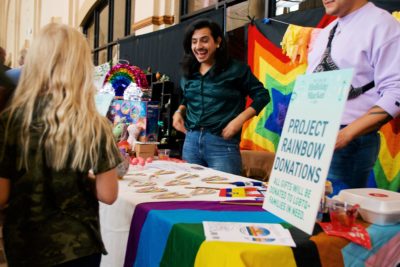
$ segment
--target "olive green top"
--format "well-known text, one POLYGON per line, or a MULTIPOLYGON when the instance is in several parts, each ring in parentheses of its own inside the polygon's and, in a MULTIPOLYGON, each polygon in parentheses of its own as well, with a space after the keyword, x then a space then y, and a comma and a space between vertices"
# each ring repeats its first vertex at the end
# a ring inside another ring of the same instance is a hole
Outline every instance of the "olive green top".
MULTIPOLYGON (((235 60, 231 60, 227 68, 218 74, 213 74, 214 65, 206 74, 202 75, 198 71, 188 78, 182 78, 181 83, 181 87, 183 91, 183 98, 181 104, 186 106, 186 116, 185 125, 186 129, 193 130, 203 128, 216 135, 220 135, 224 127, 244 110, 246 106, 246 97, 248 96, 253 100, 250 106, 254 108, 257 114, 266 106, 270 99, 268 91, 263 85, 252 73, 249 67, 245 64, 235 60)), ((240 139, 240 132, 234 137, 240 139)))
MULTIPOLYGON (((11 185, 9 204, 6 213, 4 225, 4 239, 6 254, 10 267, 17 266, 51 266, 96 253, 106 253, 100 234, 98 203, 94 190, 94 180, 88 178, 88 172, 91 167, 87 166, 87 170, 80 172, 67 168, 57 172, 46 165, 46 157, 43 146, 39 144, 39 139, 43 131, 43 125, 35 120, 31 132, 31 139, 29 144, 30 154, 28 161, 28 171, 17 169, 16 163, 21 154, 21 147, 17 141, 18 125, 14 122, 6 137, 5 129, 8 115, 4 114, 0 118, 0 151, 5 147, 4 156, 0 161, 0 177, 10 179, 11 185)), ((106 161, 106 154, 111 153, 117 160, 117 164, 121 162, 121 156, 117 146, 113 147, 112 151, 106 151, 105 146, 101 145, 98 167, 95 173, 103 173, 115 167, 106 161)))

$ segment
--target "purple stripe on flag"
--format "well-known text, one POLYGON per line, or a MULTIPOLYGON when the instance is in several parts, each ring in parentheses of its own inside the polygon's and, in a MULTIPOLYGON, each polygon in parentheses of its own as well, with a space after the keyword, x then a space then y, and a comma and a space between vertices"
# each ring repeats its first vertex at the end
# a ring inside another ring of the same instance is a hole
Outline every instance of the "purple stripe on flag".
MULTIPOLYGON (((263 211, 262 206, 233 205, 227 204, 221 204, 220 201, 170 201, 166 202, 151 202, 138 204, 135 209, 131 222, 130 230, 128 240, 125 258, 124 267, 132 267, 135 261, 141 230, 149 211, 154 210, 162 210, 185 209, 207 210, 214 211, 263 211)), ((248 200, 235 200, 234 203, 260 203, 260 202, 248 200)))

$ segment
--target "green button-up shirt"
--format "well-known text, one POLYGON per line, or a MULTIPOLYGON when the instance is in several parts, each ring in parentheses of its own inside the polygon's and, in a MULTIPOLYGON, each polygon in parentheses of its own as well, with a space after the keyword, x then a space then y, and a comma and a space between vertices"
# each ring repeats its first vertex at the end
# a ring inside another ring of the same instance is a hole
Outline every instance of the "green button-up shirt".
MULTIPOLYGON (((253 75, 249 67, 245 64, 235 60, 232 60, 227 68, 219 74, 211 75, 214 65, 204 76, 198 72, 194 73, 189 79, 181 78, 181 87, 183 91, 183 99, 181 104, 186 106, 186 113, 185 128, 194 130, 202 128, 216 135, 220 135, 224 127, 232 120, 245 110, 246 102, 246 97, 249 96, 252 100, 251 107, 255 108, 257 115, 266 105, 270 99, 268 91, 264 88, 263 84, 253 75)), ((240 140, 240 132, 234 137, 240 140)))

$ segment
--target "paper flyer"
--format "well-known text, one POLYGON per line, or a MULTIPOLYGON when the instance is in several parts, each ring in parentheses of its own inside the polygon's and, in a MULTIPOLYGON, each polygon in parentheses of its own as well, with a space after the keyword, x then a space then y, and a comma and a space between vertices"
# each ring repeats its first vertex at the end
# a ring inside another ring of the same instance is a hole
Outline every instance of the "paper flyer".
POLYGON ((101 115, 106 116, 112 101, 114 99, 114 95, 110 94, 99 93, 95 95, 95 101, 96 107, 98 111, 101 115))
POLYGON ((110 69, 110 65, 107 61, 107 63, 102 64, 95 67, 94 70, 94 75, 93 77, 95 86, 98 92, 99 91, 102 89, 105 78, 110 69))
POLYGON ((208 241, 239 242, 286 246, 297 247, 289 231, 279 224, 272 224, 236 222, 220 222, 204 221, 203 226, 207 242, 208 241))

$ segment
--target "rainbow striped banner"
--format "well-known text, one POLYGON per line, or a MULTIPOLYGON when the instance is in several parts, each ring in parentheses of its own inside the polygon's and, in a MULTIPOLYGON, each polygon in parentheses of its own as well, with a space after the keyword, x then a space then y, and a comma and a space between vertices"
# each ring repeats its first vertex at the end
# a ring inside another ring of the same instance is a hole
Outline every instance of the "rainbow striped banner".
POLYGON ((271 101, 261 113, 256 117, 246 122, 243 127, 242 134, 241 149, 262 150, 275 152, 279 142, 284 120, 296 77, 306 71, 306 64, 291 64, 289 58, 283 54, 281 48, 277 47, 260 33, 255 26, 250 25, 248 31, 248 62, 254 74, 264 85, 268 90, 271 97, 271 101))

